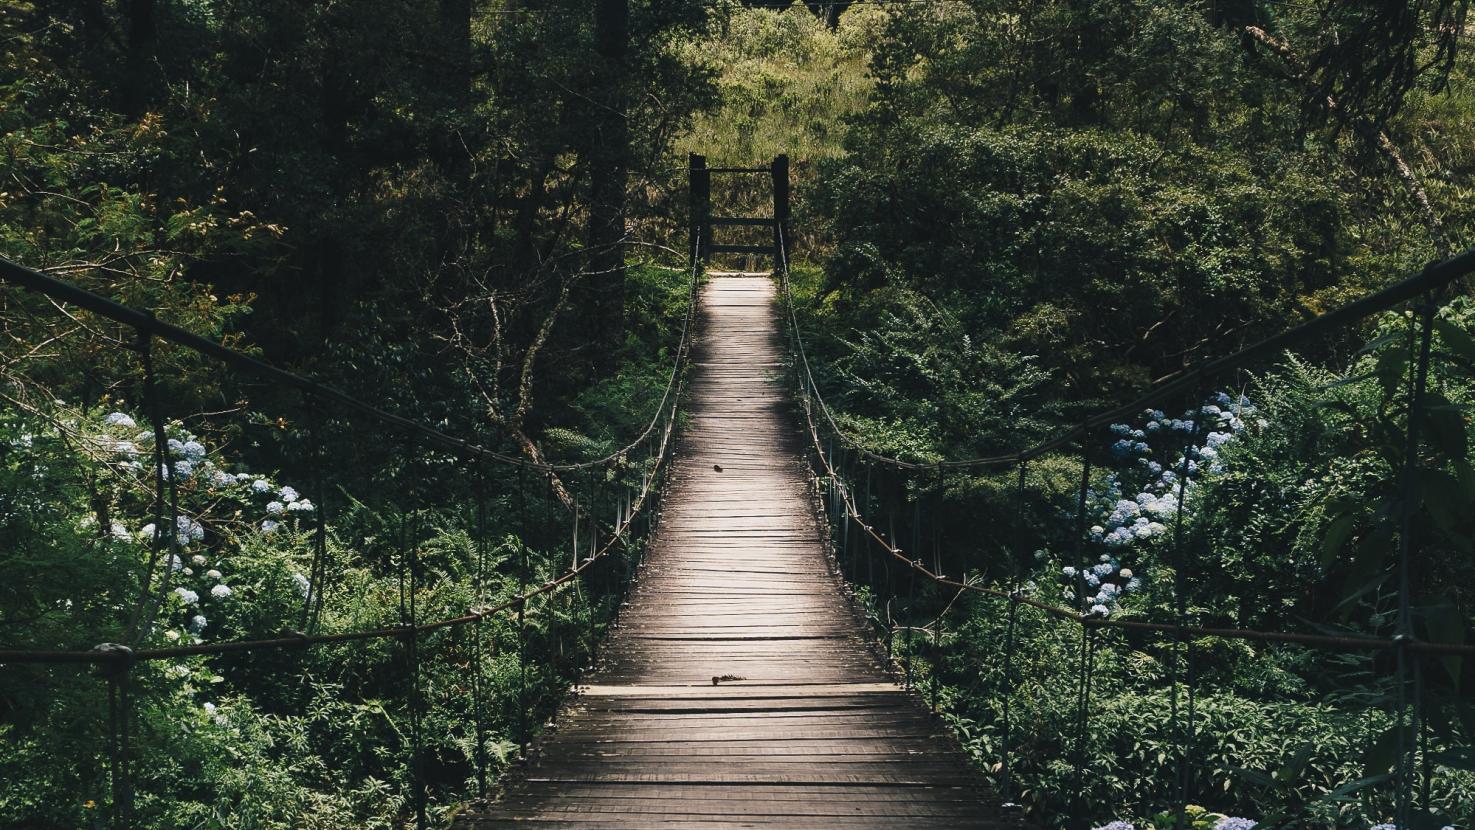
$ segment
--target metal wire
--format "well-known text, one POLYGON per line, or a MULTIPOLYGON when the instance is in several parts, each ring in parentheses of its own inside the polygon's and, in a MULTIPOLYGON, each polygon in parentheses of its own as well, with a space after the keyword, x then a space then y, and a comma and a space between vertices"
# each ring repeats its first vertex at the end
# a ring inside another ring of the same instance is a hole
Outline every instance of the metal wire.
MULTIPOLYGON (((1377 312, 1389 310, 1406 301, 1437 290, 1475 271, 1475 247, 1448 258, 1428 265, 1416 275, 1287 330, 1261 340, 1227 356, 1197 363, 1158 383, 1129 403, 1088 415, 1080 424, 1027 448, 991 456, 927 463, 911 462, 872 451, 857 442, 840 427, 813 381, 813 375, 796 317, 791 314, 798 359, 804 374, 799 383, 808 383, 825 422, 835 435, 843 442, 876 463, 903 470, 950 469, 1009 466, 1082 441, 1089 430, 1138 415, 1146 408, 1176 399, 1213 378, 1248 367, 1304 341, 1311 340, 1377 312)), ((792 298, 787 281, 787 255, 780 247, 782 286, 792 313, 792 298)))
MULTIPOLYGON (((1398 646, 1392 638, 1369 636, 1333 635, 1158 623, 1143 621, 1095 617, 1008 592, 946 577, 929 569, 919 561, 908 557, 870 524, 858 510, 854 498, 842 481, 840 491, 847 517, 865 537, 891 561, 902 563, 937 585, 993 596, 1035 608, 1058 618, 1072 620, 1088 627, 1153 632, 1176 636, 1218 637, 1251 641, 1288 643, 1333 650, 1391 651, 1399 646, 1410 653, 1455 656, 1475 656, 1475 645, 1430 642, 1408 637, 1398 646)), ((824 453, 811 402, 822 402, 805 354, 802 337, 792 338, 798 353, 795 361, 805 406, 801 407, 809 444, 820 465, 819 475, 837 476, 837 472, 824 453)), ((1426 285, 1437 278, 1444 281, 1456 279, 1465 272, 1451 275, 1449 268, 1468 268, 1475 260, 1475 249, 1464 254, 1427 268, 1421 277, 1399 285, 1426 285)), ((787 276, 787 263, 783 262, 779 272, 781 295, 785 305, 784 312, 790 326, 797 330, 797 317, 787 276)), ((1009 463, 1021 463, 1038 455, 1032 450, 1018 455, 1006 457, 1009 463)), ((857 447, 856 451, 869 461, 867 469, 883 461, 857 447)), ((1062 433, 1072 437, 1084 427, 1062 433)), ((906 468, 933 469, 931 464, 906 468)), ((1348 307, 1363 307, 1360 301, 1348 307)), ((1394 291, 1389 289, 1374 297, 1394 291)))
MULTIPOLYGON (((63 303, 69 303, 133 328, 148 338, 156 337, 218 360, 230 367, 278 385, 297 389, 326 403, 333 403, 416 436, 421 440, 447 448, 467 458, 550 472, 564 472, 608 465, 623 458, 646 437, 657 429, 683 366, 680 348, 661 400, 644 430, 629 444, 600 458, 582 462, 550 463, 502 454, 406 417, 400 416, 308 378, 271 365, 176 326, 159 321, 150 314, 123 305, 0 257, 0 279, 63 303)), ((687 341, 694 316, 694 303, 689 302, 682 326, 682 342, 687 341)), ((694 299, 700 271, 693 266, 690 298, 694 299)))

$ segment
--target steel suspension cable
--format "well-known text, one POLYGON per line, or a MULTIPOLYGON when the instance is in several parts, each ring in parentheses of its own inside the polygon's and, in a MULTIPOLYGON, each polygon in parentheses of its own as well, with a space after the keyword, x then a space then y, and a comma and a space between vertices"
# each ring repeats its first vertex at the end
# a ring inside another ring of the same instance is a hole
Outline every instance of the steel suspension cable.
POLYGON ((786 245, 779 245, 777 253, 783 278, 781 282, 802 375, 799 383, 809 385, 825 422, 839 439, 874 462, 901 470, 954 469, 1008 466, 1081 441, 1088 430, 1135 416, 1147 408, 1176 398, 1213 377, 1249 366, 1292 345, 1321 336, 1332 330, 1449 285, 1475 271, 1475 247, 1424 267, 1419 273, 1330 312, 1323 313, 1306 322, 1256 342, 1226 356, 1199 362, 1156 384, 1128 403, 1089 415, 1077 426, 1060 432, 1028 448, 996 455, 926 463, 909 461, 875 452, 862 445, 841 428, 817 387, 794 309, 792 290, 787 278, 788 268, 786 245))
MULTIPOLYGON (((1178 636, 1218 637, 1251 641, 1289 643, 1334 650, 1392 651, 1401 647, 1412 653, 1455 656, 1475 656, 1475 645, 1429 642, 1410 637, 1400 646, 1394 639, 1371 636, 1333 635, 1158 623, 1086 615, 1024 596, 943 576, 926 567, 921 561, 910 558, 871 525, 858 511, 854 497, 841 480, 839 489, 848 520, 892 561, 902 563, 936 584, 996 597, 1034 608, 1057 618, 1072 620, 1089 627, 1122 629, 1178 636)), ((810 448, 821 465, 820 475, 839 476, 825 452, 811 405, 801 406, 810 448)), ((1417 279, 1451 281, 1465 272, 1451 274, 1450 268, 1475 266, 1475 248, 1463 254, 1430 267, 1417 279)), ((798 382, 806 401, 816 397, 817 388, 800 338, 796 335, 796 368, 802 369, 798 382)), ((797 330, 797 319, 788 278, 786 257, 781 256, 779 274, 781 297, 785 303, 785 316, 797 330)), ((1010 464, 1034 459, 1039 453, 1030 452, 1004 457, 1010 464)), ((854 447, 868 461, 879 464, 886 460, 864 452, 863 448, 854 447)), ((1073 436, 1083 431, 1084 426, 1065 432, 1061 436, 1073 436)), ((912 465, 906 468, 931 469, 934 465, 912 465)), ((1101 420, 1094 417, 1088 424, 1101 420)))
MULTIPOLYGON (((215 359, 229 367, 277 384, 295 389, 400 429, 467 457, 509 466, 527 467, 547 472, 567 472, 605 465, 620 459, 656 430, 680 369, 679 360, 675 361, 662 398, 646 427, 628 444, 600 458, 581 462, 551 463, 503 454, 410 418, 392 413, 334 388, 270 364, 179 327, 158 320, 150 314, 132 308, 0 257, 0 280, 63 303, 68 303, 135 329, 144 343, 156 337, 215 359)), ((693 303, 689 301, 682 325, 681 338, 688 339, 694 317, 693 303)), ((701 270, 693 268, 689 298, 694 299, 701 270)))

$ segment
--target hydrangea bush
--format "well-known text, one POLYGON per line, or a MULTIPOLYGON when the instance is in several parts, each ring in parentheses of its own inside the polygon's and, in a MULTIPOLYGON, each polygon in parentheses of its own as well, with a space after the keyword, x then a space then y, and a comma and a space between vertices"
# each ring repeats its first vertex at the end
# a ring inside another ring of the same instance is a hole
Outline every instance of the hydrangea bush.
POLYGON ((1070 564, 1061 568, 1064 600, 1086 606, 1090 612, 1104 617, 1117 611, 1124 598, 1143 589, 1148 551, 1166 542, 1181 505, 1191 510, 1196 487, 1202 476, 1223 471, 1222 449, 1258 420, 1257 411, 1247 398, 1220 392, 1200 407, 1174 419, 1158 409, 1143 411, 1138 426, 1120 422, 1109 427, 1115 439, 1109 450, 1116 467, 1087 491, 1087 511, 1095 520, 1088 533, 1095 563, 1085 569, 1070 564))
MULTIPOLYGON (((269 476, 242 471, 231 472, 225 459, 210 453, 201 438, 177 423, 165 424, 165 456, 156 473, 178 497, 180 511, 171 537, 152 521, 155 453, 155 431, 139 428, 139 419, 123 411, 112 411, 95 421, 79 416, 68 419, 72 429, 101 452, 102 458, 128 486, 118 488, 117 510, 110 521, 109 533, 119 540, 135 539, 142 548, 164 551, 170 572, 172 623, 162 633, 169 640, 203 641, 210 626, 209 604, 228 602, 234 593, 230 583, 231 556, 250 535, 276 533, 284 527, 296 528, 313 517, 318 507, 292 486, 275 483, 269 476)), ((291 573, 292 584, 305 599, 310 589, 300 571, 291 573)))

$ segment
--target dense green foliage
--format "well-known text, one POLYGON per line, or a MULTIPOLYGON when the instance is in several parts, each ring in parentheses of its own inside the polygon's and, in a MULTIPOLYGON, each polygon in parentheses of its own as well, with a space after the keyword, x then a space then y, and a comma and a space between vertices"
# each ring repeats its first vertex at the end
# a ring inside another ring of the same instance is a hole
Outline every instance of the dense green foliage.
MULTIPOLYGON (((1462 4, 1326 5, 976 1, 893 10, 871 46, 876 93, 820 176, 819 210, 829 223, 823 269, 795 272, 802 312, 829 401, 849 439, 873 451, 923 463, 1013 451, 1141 392, 1154 381, 1288 327, 1406 275, 1469 236, 1470 158, 1452 137, 1472 135, 1471 62, 1439 28, 1462 4)), ((1091 438, 1085 541, 1074 531, 1080 452, 1054 452, 1016 471, 902 472, 864 463, 834 441, 867 518, 928 566, 1044 602, 1122 619, 1231 628, 1391 636, 1397 629, 1399 543, 1410 535, 1412 629, 1420 639, 1464 643, 1475 617, 1469 590, 1475 491, 1470 445, 1470 305, 1464 296, 1441 311, 1410 532, 1400 531, 1413 319, 1397 314, 1351 327, 1236 377, 1206 378, 1204 388, 1091 438), (1190 445, 1196 470, 1181 513, 1174 478, 1190 445)), ((1228 814, 1283 826, 1365 828, 1392 818, 1396 688, 1392 659, 1204 636, 1176 646, 1171 636, 1109 629, 1093 636, 1093 696, 1083 733, 1077 719, 1080 628, 1026 608, 1020 612, 1011 674, 1005 676, 1007 602, 937 590, 838 531, 850 576, 861 582, 879 623, 924 626, 939 639, 896 633, 892 645, 937 696, 968 747, 1002 786, 1003 697, 1012 703, 1013 795, 1037 822, 1062 827, 1072 815, 1170 828, 1183 798, 1195 805, 1194 827, 1212 828, 1228 814), (1196 740, 1185 750, 1186 671, 1196 697, 1196 740)), ((1429 809, 1415 827, 1475 822, 1469 746, 1475 727, 1468 660, 1418 660, 1427 730, 1417 773, 1429 809)))
MULTIPOLYGON (((683 247, 685 153, 739 166, 793 157, 799 310, 825 394, 850 441, 923 464, 1017 449, 1175 373, 1383 286, 1473 238, 1475 114, 1464 0, 1302 3, 1249 0, 945 0, 851 5, 831 27, 796 4, 632 2, 623 50, 590 4, 275 0, 25 0, 0 4, 0 254, 511 456, 578 460, 610 454, 643 428, 663 391, 686 298, 686 273, 658 250, 683 247)), ((456 616, 552 578, 569 566, 570 512, 542 477, 467 464, 371 422, 155 341, 151 388, 130 330, 10 289, 0 296, 0 648, 86 649, 107 641, 155 647, 276 635, 312 619, 326 633, 397 624, 411 596, 420 620, 456 616), (153 406, 168 433, 178 551, 156 526, 153 406)), ((1419 463, 1404 501, 1412 318, 1392 311, 1092 436, 1085 539, 1074 528, 1081 453, 1054 451, 1015 471, 867 472, 838 444, 868 516, 930 565, 984 585, 1125 620, 1376 636, 1396 633, 1400 544, 1410 539, 1411 630, 1424 641, 1468 642, 1475 617, 1474 306, 1462 285, 1440 305, 1419 463), (1198 464, 1181 510, 1170 471, 1198 464)), ((1204 636, 1182 642, 1145 631, 1099 631, 1085 732, 1076 723, 1080 628, 1026 608, 1011 631, 1004 602, 932 589, 837 530, 841 559, 880 626, 907 623, 889 642, 995 785, 1012 759, 1012 795, 1042 827, 1081 817, 1168 830, 1185 798, 1191 826, 1211 830, 1227 815, 1288 827, 1364 829, 1390 819, 1396 671, 1389 656, 1204 636), (1191 686, 1197 731, 1186 768, 1182 730, 1191 686)), ((525 639, 509 614, 419 639, 419 694, 402 639, 140 663, 130 673, 136 824, 141 827, 401 827, 415 814, 411 731, 422 734, 432 817, 445 820, 512 763, 589 658, 638 552, 634 545, 567 590, 529 606, 525 639)), ((0 667, 0 828, 101 826, 111 805, 107 682, 79 666, 0 667)), ((1453 658, 1420 660, 1419 828, 1475 825, 1475 666, 1453 658)), ((606 517, 645 469, 637 453, 595 473, 558 476, 558 486, 606 517)), ((724 215, 766 211, 766 181, 714 193, 724 215)))
MULTIPOLYGON (((715 10, 682 4, 634 3, 625 54, 602 62, 598 27, 583 4, 516 11, 455 0, 322 2, 7 2, 0 9, 0 254, 337 387, 385 409, 510 454, 577 460, 612 453, 647 426, 666 384, 688 292, 686 269, 635 257, 616 273, 596 228, 614 167, 638 182, 660 176, 673 140, 714 96, 710 70, 683 53, 715 10), (584 94, 595 87, 619 102, 631 141, 623 150, 603 137, 611 107, 584 94)), ((155 340, 153 394, 130 330, 17 290, 3 293, 0 443, 0 641, 4 648, 88 649, 104 641, 151 647, 275 636, 290 629, 342 632, 400 623, 408 559, 419 561, 414 600, 421 622, 496 603, 567 569, 569 513, 539 476, 471 466, 373 421, 155 340), (154 503, 152 416, 167 422, 173 480, 162 508, 154 503), (179 551, 155 527, 178 506, 179 551)), ((394 827, 413 817, 412 682, 405 642, 392 639, 285 651, 141 662, 129 672, 135 825, 141 827, 394 827)), ((551 712, 609 620, 636 544, 555 597, 530 605, 521 646, 514 614, 421 637, 419 725, 433 818, 477 795, 479 721, 492 783, 551 712)), ((111 804, 107 683, 80 666, 14 666, 0 670, 0 827, 69 828, 106 824, 111 804)), ((561 477, 559 485, 601 518, 611 515, 643 471, 645 447, 612 467, 561 477)), ((671 193, 632 219, 663 227, 671 193)))

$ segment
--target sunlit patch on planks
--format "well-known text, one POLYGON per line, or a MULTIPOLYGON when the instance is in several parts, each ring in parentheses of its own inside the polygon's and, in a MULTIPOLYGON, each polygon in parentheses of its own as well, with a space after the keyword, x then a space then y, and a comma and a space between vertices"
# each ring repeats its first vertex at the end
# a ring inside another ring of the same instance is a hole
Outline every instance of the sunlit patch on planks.
POLYGON ((604 659, 535 761, 509 783, 506 798, 483 812, 458 819, 458 830, 490 830, 518 824, 587 828, 984 828, 1004 825, 989 818, 980 778, 931 716, 893 681, 868 649, 827 562, 795 431, 788 416, 772 280, 764 275, 714 275, 702 293, 703 326, 686 405, 690 424, 681 436, 659 531, 619 627, 605 645, 604 659))

